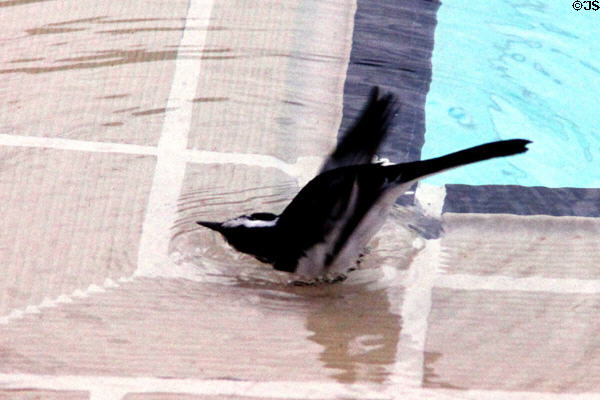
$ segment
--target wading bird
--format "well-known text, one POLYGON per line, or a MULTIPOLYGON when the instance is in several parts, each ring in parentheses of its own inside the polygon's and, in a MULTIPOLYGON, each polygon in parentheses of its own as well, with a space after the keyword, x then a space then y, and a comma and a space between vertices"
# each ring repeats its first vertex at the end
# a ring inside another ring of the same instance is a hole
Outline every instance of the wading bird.
POLYGON ((339 143, 334 151, 326 160, 319 174, 305 185, 280 215, 262 212, 241 216, 222 222, 197 221, 197 223, 218 232, 237 250, 249 254, 279 270, 298 274, 307 279, 325 278, 332 280, 342 280, 348 271, 354 268, 361 253, 369 241, 383 225, 386 217, 397 199, 418 180, 449 169, 476 162, 526 152, 529 141, 521 139, 505 140, 485 144, 432 159, 389 165, 372 162, 374 156, 389 130, 392 119, 399 109, 399 102, 393 93, 383 93, 376 87, 371 91, 370 98, 361 115, 339 143))

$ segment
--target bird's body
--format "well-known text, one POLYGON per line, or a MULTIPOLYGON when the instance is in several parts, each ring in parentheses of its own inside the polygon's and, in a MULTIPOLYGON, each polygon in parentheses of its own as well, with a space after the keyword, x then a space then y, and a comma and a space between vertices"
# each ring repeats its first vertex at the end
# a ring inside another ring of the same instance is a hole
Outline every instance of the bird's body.
POLYGON ((221 223, 198 221, 199 224, 220 232, 231 245, 238 250, 252 255, 264 262, 272 264, 275 269, 295 273, 309 279, 326 276, 333 277, 343 275, 354 266, 363 249, 381 227, 398 197, 420 179, 451 168, 492 158, 526 152, 529 141, 520 139, 493 142, 433 159, 392 165, 372 164, 370 162, 387 132, 392 118, 397 109, 395 97, 389 93, 381 97, 376 87, 372 92, 370 101, 355 125, 346 135, 326 161, 320 173, 302 189, 280 215, 261 213, 238 217, 221 223))

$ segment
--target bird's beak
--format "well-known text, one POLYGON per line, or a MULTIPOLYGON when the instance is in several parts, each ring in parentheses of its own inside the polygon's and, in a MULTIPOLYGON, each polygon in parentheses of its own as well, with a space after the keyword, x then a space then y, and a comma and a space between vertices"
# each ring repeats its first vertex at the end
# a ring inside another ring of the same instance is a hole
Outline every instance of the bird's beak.
POLYGON ((216 231, 221 233, 222 223, 216 222, 201 221, 197 221, 196 223, 203 226, 216 231))

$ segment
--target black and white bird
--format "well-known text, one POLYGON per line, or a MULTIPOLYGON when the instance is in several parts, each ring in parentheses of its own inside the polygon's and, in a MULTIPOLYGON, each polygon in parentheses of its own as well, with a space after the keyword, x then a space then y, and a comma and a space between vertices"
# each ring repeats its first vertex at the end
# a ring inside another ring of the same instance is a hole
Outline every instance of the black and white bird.
POLYGON ((343 276, 356 265, 356 261, 369 241, 383 225, 386 217, 397 199, 418 180, 449 169, 476 162, 526 152, 529 141, 521 139, 505 140, 485 144, 432 159, 385 166, 379 163, 370 163, 389 130, 392 119, 399 109, 397 98, 391 93, 381 94, 379 88, 373 88, 369 101, 359 118, 338 144, 335 150, 326 160, 319 174, 302 189, 280 215, 263 212, 240 216, 223 222, 198 221, 197 223, 218 232, 237 250, 251 255, 263 262, 272 264, 275 269, 295 273, 307 279, 332 278, 343 276))

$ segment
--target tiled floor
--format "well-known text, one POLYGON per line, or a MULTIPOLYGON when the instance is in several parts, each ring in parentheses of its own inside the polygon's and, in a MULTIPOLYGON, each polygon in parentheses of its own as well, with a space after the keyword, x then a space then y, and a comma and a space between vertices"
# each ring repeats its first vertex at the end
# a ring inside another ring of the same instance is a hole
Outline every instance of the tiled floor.
MULTIPOLYGON (((333 399, 481 399, 593 399, 599 389, 597 323, 600 286, 595 268, 598 222, 592 218, 445 213, 443 219, 445 234, 426 240, 392 220, 375 242, 376 254, 367 255, 365 263, 384 266, 339 285, 303 288, 277 283, 269 271, 254 263, 252 269, 270 279, 209 280, 209 274, 194 274, 201 265, 181 265, 196 260, 185 253, 209 245, 227 250, 217 236, 196 229, 195 219, 228 217, 261 207, 277 212, 316 168, 334 143, 341 117, 346 68, 351 54, 354 1, 250 2, 211 1, 163 2, 79 2, 76 8, 49 1, 0 1, 0 78, 0 225, 0 395, 0 399, 333 399)), ((435 219, 441 217, 445 190, 420 186, 415 197, 435 219)), ((415 135, 422 131, 422 115, 414 110, 409 114, 415 135)), ((424 97, 419 93, 410 107, 416 108, 424 97)), ((433 15, 432 3, 421 24, 433 15)), ((408 93, 423 86, 414 81, 408 93)), ((231 261, 244 267, 248 259, 231 261)), ((431 44, 425 36, 415 43, 431 44)))
POLYGON ((93 283, 103 283, 108 277, 114 280, 134 273, 142 225, 155 161, 151 156, 110 153, 95 153, 52 149, 0 146, 0 156, 3 160, 0 172, 0 200, 2 204, 0 240, 0 257, 3 267, 3 276, 0 280, 0 313, 6 316, 11 310, 41 303, 46 297, 51 298, 83 288, 93 283))
POLYGON ((3 2, 0 23, 3 27, 0 57, 0 76, 2 80, 0 115, 0 133, 7 134, 147 145, 156 145, 159 137, 174 68, 174 63, 186 16, 188 1, 173 1, 166 7, 156 8, 159 3, 140 0, 117 4, 109 1, 100 2, 83 0, 75 6, 64 3, 28 1, 3 2))
POLYGON ((600 340, 595 333, 600 329, 595 319, 600 307, 600 294, 570 294, 562 293, 474 290, 458 290, 435 288, 432 295, 432 306, 427 337, 424 386, 463 389, 479 389, 513 391, 530 391, 532 387, 541 392, 574 393, 595 392, 599 386, 600 352, 600 340))

